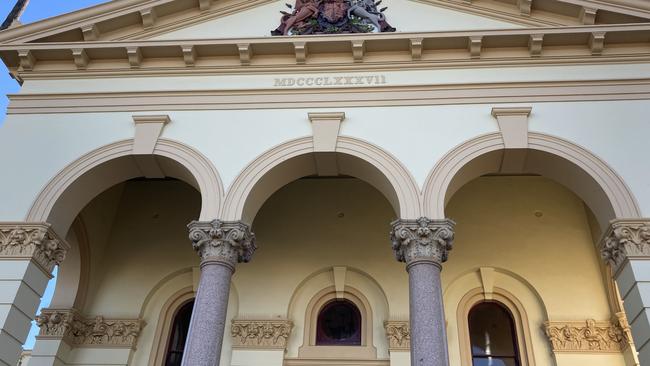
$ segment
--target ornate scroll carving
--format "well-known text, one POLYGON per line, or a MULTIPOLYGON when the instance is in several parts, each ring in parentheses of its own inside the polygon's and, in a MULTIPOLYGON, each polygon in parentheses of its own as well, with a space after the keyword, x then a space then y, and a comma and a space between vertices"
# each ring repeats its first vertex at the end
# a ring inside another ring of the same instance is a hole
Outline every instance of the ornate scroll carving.
POLYGON ((630 345, 631 339, 630 329, 623 315, 613 322, 597 322, 592 319, 584 321, 556 322, 546 322, 545 327, 546 333, 552 346, 553 352, 622 352, 630 345))
POLYGON ((295 35, 318 34, 361 33, 380 32, 395 32, 395 28, 391 27, 387 22, 384 13, 387 7, 379 8, 381 1, 369 0, 296 0, 294 6, 286 4, 290 11, 281 11, 281 25, 276 29, 271 31, 271 35, 295 35))
POLYGON ((609 229, 604 236, 600 247, 602 257, 616 268, 622 264, 626 257, 642 256, 646 257, 650 256, 650 220, 613 220, 609 229))
POLYGON ((227 222, 217 220, 209 222, 192 221, 188 226, 190 231, 189 236, 193 243, 193 247, 198 253, 202 260, 210 258, 216 258, 225 261, 234 265, 239 262, 248 262, 257 248, 255 242, 255 235, 250 231, 250 227, 241 221, 227 222))
POLYGON ((32 259, 46 271, 49 273, 53 270, 54 266, 60 264, 64 259, 69 246, 66 242, 62 240, 54 233, 49 224, 45 223, 0 223, 0 257, 32 259))
POLYGON ((293 324, 290 320, 233 320, 231 327, 231 335, 233 339, 233 346, 240 348, 263 348, 282 349, 286 348, 288 338, 289 338, 293 324))
POLYGON ((417 259, 427 259, 432 260, 440 264, 446 261, 448 257, 448 251, 452 249, 454 234, 454 222, 450 220, 432 220, 425 217, 422 217, 416 220, 397 220, 391 223, 392 229, 390 236, 393 250, 398 261, 409 263, 410 262, 417 259))
POLYGON ((410 325, 408 321, 385 321, 384 326, 389 346, 389 350, 406 351, 410 350, 410 325))
POLYGON ((75 309, 43 309, 40 315, 36 317, 36 322, 40 329, 39 337, 44 338, 60 338, 66 340, 71 346, 91 346, 125 347, 134 348, 143 323, 141 319, 106 319, 101 316, 97 316, 93 319, 89 319, 82 317, 75 309))

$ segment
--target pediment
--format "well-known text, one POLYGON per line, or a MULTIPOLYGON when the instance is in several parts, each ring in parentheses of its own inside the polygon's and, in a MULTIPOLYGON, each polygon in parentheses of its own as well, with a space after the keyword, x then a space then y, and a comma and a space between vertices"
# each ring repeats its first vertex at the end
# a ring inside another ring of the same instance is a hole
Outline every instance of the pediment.
MULTIPOLYGON (((26 25, 19 26, 0 32, 0 40, 4 43, 111 41, 238 38, 265 37, 280 24, 281 10, 287 10, 282 0, 115 0, 104 4, 26 25)), ((383 0, 381 6, 389 7, 385 13, 388 21, 400 32, 424 32, 519 28, 527 27, 580 25, 584 24, 637 23, 650 22, 650 9, 636 3, 637 0, 508 0, 383 0)))

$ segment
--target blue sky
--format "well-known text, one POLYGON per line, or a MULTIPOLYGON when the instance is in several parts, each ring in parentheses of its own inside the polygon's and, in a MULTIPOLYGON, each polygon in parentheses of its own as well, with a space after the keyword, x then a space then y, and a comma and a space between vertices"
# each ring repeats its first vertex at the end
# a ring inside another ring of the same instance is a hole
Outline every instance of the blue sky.
MULTIPOLYGON (((107 0, 31 0, 21 19, 22 24, 34 22, 46 18, 62 14, 101 3, 107 2, 107 0)), ((0 114, 1 112, 0 127, 4 121, 8 99, 5 95, 18 92, 20 87, 17 82, 10 77, 3 63, 0 72, 0 89, 2 92, 2 97, 0 100, 0 114)), ((57 271, 55 269, 54 273, 55 277, 49 283, 46 290, 39 309, 49 306, 53 294, 57 271)), ((5 18, 15 3, 15 0, 2 0, 0 3, 0 22, 5 18)), ((24 346, 25 349, 32 349, 35 341, 35 336, 39 330, 33 322, 30 333, 24 346)))

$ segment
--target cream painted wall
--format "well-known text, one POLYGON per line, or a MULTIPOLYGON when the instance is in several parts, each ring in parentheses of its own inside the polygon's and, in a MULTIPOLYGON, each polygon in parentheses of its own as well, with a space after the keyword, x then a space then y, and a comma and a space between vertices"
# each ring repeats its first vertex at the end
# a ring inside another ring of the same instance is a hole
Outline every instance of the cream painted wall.
MULTIPOLYGON (((457 30, 492 29, 505 29, 522 27, 510 23, 450 10, 416 2, 411 0, 384 0, 381 7, 388 6, 386 13, 388 22, 402 32, 450 31, 457 30)), ((153 37, 151 38, 164 40, 179 39, 221 38, 230 37, 257 37, 270 36, 270 31, 276 28, 279 24, 281 16, 279 12, 288 10, 285 6, 285 1, 277 1, 270 4, 259 6, 252 9, 153 37)))
MULTIPOLYGON (((483 134, 498 131, 496 120, 489 114, 493 106, 531 106, 530 130, 564 138, 584 147, 606 161, 630 186, 645 216, 650 212, 650 170, 641 168, 647 165, 644 157, 650 156, 650 147, 637 137, 650 134, 646 111, 650 105, 648 101, 602 101, 598 102, 559 102, 519 104, 491 104, 369 108, 340 108, 328 110, 345 112, 347 117, 341 128, 341 134, 358 138, 380 146, 404 164, 421 187, 436 162, 455 146, 483 134)), ((10 115, 0 131, 0 159, 10 174, 0 182, 0 221, 23 220, 38 193, 57 172, 87 152, 113 142, 133 137, 135 130, 130 113, 93 113, 86 114, 10 115), (24 141, 29 141, 33 148, 23 148, 24 141), (21 159, 14 159, 18 151, 21 159)), ((163 129, 162 137, 183 142, 197 149, 209 159, 216 168, 226 189, 246 166, 266 150, 289 140, 311 135, 311 126, 306 114, 327 109, 276 109, 268 110, 188 111, 168 111, 146 112, 170 114, 172 122, 163 129)))
MULTIPOLYGON (((229 317, 290 318, 298 325, 291 335, 287 357, 294 357, 302 341, 300 312, 289 312, 289 305, 309 301, 318 288, 333 285, 327 268, 340 265, 350 267, 348 283, 367 297, 375 317, 374 336, 379 357, 388 359, 382 325, 384 317, 405 319, 408 315, 408 280, 404 265, 395 261, 387 236, 393 212, 387 201, 373 187, 354 179, 301 179, 279 190, 262 207, 254 223, 259 248, 250 264, 241 264, 234 275, 229 317)), ((521 295, 523 303, 537 297, 540 302, 527 307, 535 354, 539 366, 554 362, 540 328, 542 320, 608 320, 611 316, 583 204, 576 196, 562 187, 541 177, 486 177, 473 181, 461 189, 450 201, 448 210, 457 223, 455 246, 443 271, 443 284, 448 324, 455 324, 455 309, 451 308, 449 288, 461 277, 480 267, 497 267, 525 281, 532 295, 521 295), (534 211, 541 211, 544 215, 536 217, 534 211)), ((199 263, 187 239, 185 225, 198 209, 197 194, 188 186, 176 181, 140 182, 125 184, 106 249, 101 253, 102 259, 92 270, 95 289, 83 312, 89 316, 101 314, 107 317, 143 317, 147 322, 130 365, 146 365, 154 343, 154 334, 162 306, 173 293, 192 284, 191 269, 199 263)), ((622 355, 558 356, 556 366, 593 365, 623 366, 622 355)), ((71 355, 84 364, 100 354, 91 350, 79 350, 71 355)), ((458 339, 451 328, 449 342, 453 361, 458 359, 458 339)), ((517 282, 500 281, 513 294, 522 293, 517 282)), ((456 286, 456 292, 463 295, 474 288, 456 286)), ((396 365, 404 362, 402 355, 391 356, 396 365)))

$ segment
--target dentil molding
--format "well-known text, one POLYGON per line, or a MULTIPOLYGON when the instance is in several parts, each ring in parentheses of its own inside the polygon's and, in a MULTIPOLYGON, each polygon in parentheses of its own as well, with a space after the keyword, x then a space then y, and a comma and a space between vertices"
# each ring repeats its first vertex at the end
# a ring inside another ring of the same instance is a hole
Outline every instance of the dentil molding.
POLYGON ((263 320, 244 320, 232 319, 231 334, 233 342, 233 347, 237 348, 272 349, 285 349, 293 326, 292 322, 285 319, 263 320))
POLYGON ((101 316, 93 318, 84 318, 74 309, 43 309, 40 315, 36 317, 36 324, 40 327, 39 338, 62 339, 72 346, 94 346, 124 348, 134 348, 144 322, 139 319, 107 319, 101 316))
POLYGON ((445 262, 448 257, 448 251, 452 249, 454 236, 454 227, 455 223, 451 220, 446 219, 442 220, 433 220, 423 217, 413 220, 398 219, 391 223, 392 229, 390 233, 390 238, 397 261, 409 263, 415 260, 431 260, 439 264, 445 262))
POLYGON ((410 351, 410 326, 409 321, 400 321, 390 320, 384 322, 384 326, 389 347, 389 351, 410 351))
POLYGON ((631 331, 624 314, 618 312, 616 321, 610 322, 608 321, 600 322, 590 319, 584 321, 550 322, 545 322, 545 328, 546 334, 552 347, 553 352, 558 353, 617 353, 625 351, 631 344, 632 340, 631 331))
POLYGON ((45 223, 0 223, 0 258, 7 259, 32 259, 48 273, 51 273, 55 265, 59 265, 65 258, 67 252, 70 247, 65 241, 58 237, 49 224, 45 223))
POLYGON ((650 219, 618 219, 612 221, 609 228, 603 237, 600 247, 602 257, 616 269, 619 268, 626 258, 635 257, 650 257, 650 219))

